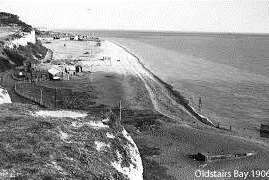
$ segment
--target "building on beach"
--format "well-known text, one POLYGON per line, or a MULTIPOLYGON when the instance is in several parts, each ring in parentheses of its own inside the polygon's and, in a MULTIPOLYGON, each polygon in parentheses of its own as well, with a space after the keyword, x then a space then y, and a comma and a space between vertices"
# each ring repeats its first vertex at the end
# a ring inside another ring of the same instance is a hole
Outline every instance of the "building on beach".
POLYGON ((60 36, 58 35, 54 35, 53 37, 54 41, 56 39, 60 39, 60 36))
POLYGON ((101 42, 99 40, 97 43, 96 41, 96 46, 99 47, 101 46, 101 42))
POLYGON ((70 36, 70 40, 74 40, 74 36, 70 36))
POLYGON ((198 161, 207 162, 217 161, 224 160, 232 160, 241 158, 245 158, 256 155, 257 153, 258 152, 251 151, 249 152, 240 152, 222 153, 218 153, 200 152, 196 153, 198 154, 192 155, 192 159, 193 158, 198 161))
POLYGON ((76 73, 76 67, 71 65, 67 65, 66 67, 65 65, 65 73, 72 75, 75 75, 76 73))
POLYGON ((71 37, 70 35, 70 40, 74 40, 75 41, 79 40, 79 36, 77 35, 72 35, 71 37))
POLYGON ((109 56, 101 56, 103 57, 99 58, 99 60, 104 61, 111 61, 111 57, 109 56))
POLYGON ((101 45, 101 41, 100 38, 87 35, 84 35, 81 34, 77 35, 70 35, 69 38, 70 40, 79 41, 93 41, 97 43, 96 46, 100 46, 101 45))
POLYGON ((50 67, 47 71, 49 75, 50 80, 70 80, 70 77, 77 75, 77 73, 83 72, 82 71, 82 66, 80 65, 55 65, 51 67, 50 67))
POLYGON ((263 137, 269 138, 269 125, 261 124, 260 131, 260 136, 263 137))
POLYGON ((76 75, 76 73, 82 72, 82 66, 80 65, 68 65, 64 67, 64 72, 71 75, 76 75))
POLYGON ((82 72, 82 66, 81 65, 77 65, 75 66, 76 72, 77 73, 82 72))
POLYGON ((63 73, 61 69, 57 67, 53 67, 48 70, 49 76, 50 79, 53 80, 61 80, 63 76, 63 73))
POLYGON ((98 59, 105 64, 105 65, 110 66, 112 65, 111 58, 110 56, 104 56, 98 59))

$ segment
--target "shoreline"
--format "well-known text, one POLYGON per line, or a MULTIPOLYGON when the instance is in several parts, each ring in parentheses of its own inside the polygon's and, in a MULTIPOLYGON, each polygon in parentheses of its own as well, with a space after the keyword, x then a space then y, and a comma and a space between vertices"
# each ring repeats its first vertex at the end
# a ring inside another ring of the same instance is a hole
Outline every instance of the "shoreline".
MULTIPOLYGON (((203 124, 207 126, 206 127, 211 129, 212 128, 218 132, 211 132, 219 134, 224 135, 228 137, 233 137, 244 141, 248 141, 256 144, 260 147, 267 151, 268 151, 269 144, 265 141, 254 137, 252 138, 239 133, 236 133, 232 131, 228 131, 228 129, 224 128, 218 128, 214 123, 209 120, 209 118, 197 112, 194 107, 191 106, 185 103, 185 105, 181 104, 190 115, 203 124), (191 112, 188 111, 190 110, 191 112)), ((150 71, 150 69, 146 67, 139 57, 128 48, 114 40, 108 39, 110 40, 106 39, 105 40, 114 44, 120 47, 125 51, 134 57, 137 61, 144 69, 148 73, 154 77, 160 84, 174 96, 174 98, 186 98, 179 94, 175 94, 175 92, 177 93, 181 93, 173 89, 173 86, 160 79, 157 75, 150 71)), ((167 117, 172 119, 177 120, 173 115, 170 116, 155 109, 157 111, 163 115, 167 117)), ((200 128, 196 128, 192 126, 189 126, 188 123, 183 124, 186 125, 191 128, 195 128, 197 130, 201 130, 200 128)), ((176 99, 172 99, 174 100, 178 103, 176 99)))
MULTIPOLYGON (((188 105, 188 103, 185 97, 180 94, 181 93, 176 90, 174 90, 173 86, 164 81, 159 77, 152 72, 149 68, 147 68, 138 56, 132 52, 127 48, 119 43, 112 40, 106 40, 120 47, 135 58, 137 61, 143 68, 146 71, 151 75, 152 75, 154 79, 156 79, 158 83, 159 83, 170 93, 172 94, 169 94, 175 97, 172 97, 175 101, 181 105, 194 117, 201 122, 212 127, 218 128, 217 127, 213 122, 209 120, 209 118, 202 115, 197 112, 196 111, 193 106, 188 105), (174 99, 175 98, 177 99, 174 99)), ((164 114, 163 114, 163 115, 167 116, 164 114)), ((162 114, 161 111, 160 113, 162 114)))

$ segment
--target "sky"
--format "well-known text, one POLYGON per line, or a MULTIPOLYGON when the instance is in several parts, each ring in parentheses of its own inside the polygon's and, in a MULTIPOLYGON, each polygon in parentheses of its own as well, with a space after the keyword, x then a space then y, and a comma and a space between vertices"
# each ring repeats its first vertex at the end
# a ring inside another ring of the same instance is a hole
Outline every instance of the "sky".
POLYGON ((130 30, 179 31, 211 32, 264 33, 269 33, 269 0, 0 0, 0 11, 10 12, 19 15, 22 20, 36 27, 45 28, 49 30, 58 29, 84 29, 130 30))

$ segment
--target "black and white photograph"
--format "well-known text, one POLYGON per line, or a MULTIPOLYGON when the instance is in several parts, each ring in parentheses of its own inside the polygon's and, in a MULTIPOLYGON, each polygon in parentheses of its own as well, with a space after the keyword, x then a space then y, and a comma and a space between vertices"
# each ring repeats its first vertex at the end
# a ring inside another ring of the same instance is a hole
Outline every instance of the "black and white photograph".
POLYGON ((0 0, 0 180, 269 180, 269 0, 0 0))

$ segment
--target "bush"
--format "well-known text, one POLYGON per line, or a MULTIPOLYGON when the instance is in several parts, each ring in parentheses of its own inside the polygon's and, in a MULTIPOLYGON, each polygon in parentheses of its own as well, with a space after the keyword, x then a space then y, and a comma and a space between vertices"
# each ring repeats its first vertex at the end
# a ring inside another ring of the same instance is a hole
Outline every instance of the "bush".
POLYGON ((19 66, 23 65, 23 61, 27 60, 26 59, 26 57, 25 57, 18 52, 18 50, 9 48, 5 48, 4 51, 6 53, 7 57, 9 57, 15 64, 19 66))
MULTIPOLYGON (((36 44, 28 43, 28 45, 26 46, 20 46, 17 48, 9 48, 7 47, 3 49, 3 52, 7 57, 8 58, 15 63, 16 66, 20 66, 24 64, 25 61, 33 61, 35 56, 36 57, 39 59, 40 59, 44 58, 47 52, 47 48, 43 46, 42 45, 38 40, 36 44)), ((6 58, 5 61, 1 62, 0 63, 1 66, 3 65, 3 67, 4 68, 0 67, 0 71, 1 70, 8 68, 11 68, 12 66, 8 61, 6 58), (6 63, 3 63, 4 62, 6 63)))
POLYGON ((3 71, 5 71, 11 68, 12 66, 7 59, 6 59, 2 57, 0 57, 0 69, 1 73, 3 71))

